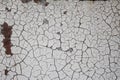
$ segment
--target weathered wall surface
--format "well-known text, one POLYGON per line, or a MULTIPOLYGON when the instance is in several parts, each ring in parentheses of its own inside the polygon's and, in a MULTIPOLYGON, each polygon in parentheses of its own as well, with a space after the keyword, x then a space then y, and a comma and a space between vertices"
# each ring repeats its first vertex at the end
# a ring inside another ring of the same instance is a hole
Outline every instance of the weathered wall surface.
POLYGON ((33 1, 26 3, 22 3, 21 0, 0 0, 0 58, 0 80, 120 80, 120 0, 100 1, 96 1, 92 2, 86 1, 71 0, 63 1, 52 1, 50 0, 45 3, 36 3, 33 1))

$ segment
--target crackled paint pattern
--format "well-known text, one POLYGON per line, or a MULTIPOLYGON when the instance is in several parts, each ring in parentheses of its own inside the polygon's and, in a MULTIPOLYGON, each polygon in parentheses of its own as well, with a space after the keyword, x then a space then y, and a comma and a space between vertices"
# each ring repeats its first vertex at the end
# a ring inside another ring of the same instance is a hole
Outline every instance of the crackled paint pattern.
MULTIPOLYGON (((87 1, 71 0, 57 1, 47 0, 48 4, 46 6, 40 3, 33 2, 33 0, 27 3, 22 3, 21 0, 0 0, 0 80, 120 80, 120 0, 98 1, 87 1), (6 39, 9 42, 5 42, 6 39)), ((30 0, 25 0, 28 1, 30 0)))

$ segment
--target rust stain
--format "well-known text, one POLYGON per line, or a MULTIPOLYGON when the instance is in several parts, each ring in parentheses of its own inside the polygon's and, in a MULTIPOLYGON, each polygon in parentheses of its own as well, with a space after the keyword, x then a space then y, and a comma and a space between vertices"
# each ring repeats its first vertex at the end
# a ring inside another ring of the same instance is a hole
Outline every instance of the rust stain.
POLYGON ((4 39, 3 40, 3 47, 4 47, 6 51, 4 52, 8 55, 12 55, 11 56, 13 55, 11 51, 11 38, 10 40, 12 33, 12 28, 13 27, 9 26, 8 25, 5 21, 3 25, 1 25, 2 29, 1 31, 2 35, 6 38, 4 39))

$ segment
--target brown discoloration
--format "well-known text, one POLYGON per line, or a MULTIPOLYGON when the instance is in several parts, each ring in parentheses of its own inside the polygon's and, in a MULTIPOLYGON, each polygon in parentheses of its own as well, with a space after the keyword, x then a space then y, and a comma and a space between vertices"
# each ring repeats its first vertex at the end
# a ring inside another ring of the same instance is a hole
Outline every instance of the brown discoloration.
POLYGON ((12 55, 10 56, 14 55, 11 53, 11 38, 10 40, 12 33, 12 28, 13 27, 9 26, 8 25, 5 21, 3 25, 1 25, 2 29, 1 31, 2 35, 6 38, 4 39, 3 40, 3 47, 4 47, 6 51, 4 52, 8 55, 12 55))
POLYGON ((10 72, 6 69, 5 68, 4 74, 7 75, 8 75, 8 72, 10 72))

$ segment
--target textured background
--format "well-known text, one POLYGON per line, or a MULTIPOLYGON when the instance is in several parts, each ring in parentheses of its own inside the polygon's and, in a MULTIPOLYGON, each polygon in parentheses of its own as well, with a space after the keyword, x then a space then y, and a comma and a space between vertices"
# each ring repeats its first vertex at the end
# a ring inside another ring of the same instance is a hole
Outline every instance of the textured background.
POLYGON ((57 1, 47 0, 48 4, 42 3, 36 3, 32 1, 27 3, 23 3, 19 0, 0 0, 0 58, 0 80, 120 80, 120 0, 96 1, 78 1, 80 0, 57 1))

